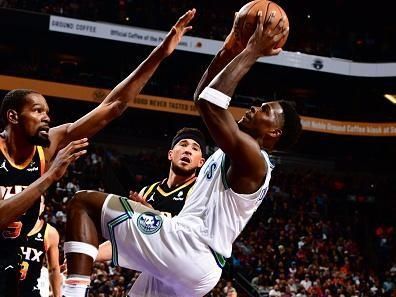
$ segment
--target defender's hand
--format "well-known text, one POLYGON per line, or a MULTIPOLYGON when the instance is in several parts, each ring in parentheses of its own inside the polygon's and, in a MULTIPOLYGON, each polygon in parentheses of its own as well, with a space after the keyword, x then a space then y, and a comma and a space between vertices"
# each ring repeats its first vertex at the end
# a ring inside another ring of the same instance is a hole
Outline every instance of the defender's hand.
POLYGON ((169 56, 175 49, 180 42, 184 34, 192 29, 192 26, 188 26, 192 19, 193 19, 197 10, 193 9, 188 11, 182 16, 181 16, 166 36, 162 43, 160 47, 164 56, 165 57, 169 56))
POLYGON ((87 137, 82 139, 70 142, 68 145, 58 152, 48 171, 53 177, 57 180, 61 179, 66 172, 67 169, 70 164, 78 159, 88 151, 85 148, 89 145, 87 137))
POLYGON ((153 209, 152 205, 148 203, 144 197, 140 196, 137 192, 131 191, 129 193, 129 198, 134 201, 143 204, 145 206, 153 209))

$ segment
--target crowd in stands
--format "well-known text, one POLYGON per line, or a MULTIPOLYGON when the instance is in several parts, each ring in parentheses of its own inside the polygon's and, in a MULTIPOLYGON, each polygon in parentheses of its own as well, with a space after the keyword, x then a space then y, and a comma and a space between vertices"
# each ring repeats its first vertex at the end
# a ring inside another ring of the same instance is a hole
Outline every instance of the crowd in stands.
MULTIPOLYGON (((393 37, 396 29, 391 22, 392 18, 391 11, 386 6, 381 8, 381 17, 376 18, 375 25, 367 21, 373 15, 370 6, 342 0, 326 2, 322 5, 313 0, 297 1, 299 2, 279 0, 278 3, 287 11, 291 24, 291 33, 286 49, 292 51, 299 51, 305 53, 357 60, 374 61, 389 61, 395 58, 395 41, 393 37)), ((234 13, 248 1, 195 1, 191 0, 183 1, 172 0, 148 1, 126 0, 114 0, 110 1, 100 0, 67 1, 61 0, 0 0, 0 7, 23 9, 78 18, 111 22, 163 30, 168 30, 169 26, 186 10, 196 6, 198 10, 200 19, 205 21, 196 21, 194 35, 212 39, 224 40, 231 25, 234 13)))
MULTIPOLYGON (((250 290, 250 296, 308 297, 353 296, 396 296, 396 258, 394 227, 390 221, 382 220, 376 215, 372 204, 364 199, 351 201, 345 198, 352 192, 366 198, 367 192, 339 177, 335 178, 330 175, 313 173, 309 171, 274 171, 271 188, 265 201, 234 245, 233 256, 229 259, 223 278, 208 296, 249 296, 245 293, 250 290), (241 279, 248 280, 243 286, 241 279)), ((80 189, 92 189, 126 195, 129 189, 139 189, 151 181, 163 177, 168 166, 164 153, 142 153, 131 156, 94 146, 86 156, 70 167, 67 175, 48 192, 45 217, 63 234, 66 220, 65 207, 75 192, 80 189)), ((95 264, 92 279, 91 296, 125 296, 139 273, 112 266, 110 262, 100 262, 95 264)), ((60 247, 62 249, 64 239, 62 235, 60 247)))

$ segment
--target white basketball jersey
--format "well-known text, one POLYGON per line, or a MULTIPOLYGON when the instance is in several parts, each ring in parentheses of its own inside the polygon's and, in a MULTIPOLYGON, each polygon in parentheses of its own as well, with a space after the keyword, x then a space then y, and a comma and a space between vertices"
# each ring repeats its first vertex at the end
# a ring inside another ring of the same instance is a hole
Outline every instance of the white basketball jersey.
POLYGON ((269 160, 268 154, 264 151, 262 151, 263 156, 267 165, 267 174, 261 187, 254 194, 240 194, 236 193, 227 185, 225 163, 225 154, 219 149, 208 159, 202 168, 190 195, 186 201, 185 205, 181 212, 175 218, 180 225, 196 235, 216 252, 227 258, 231 256, 232 248, 232 244, 242 231, 263 200, 267 192, 273 166, 269 160))

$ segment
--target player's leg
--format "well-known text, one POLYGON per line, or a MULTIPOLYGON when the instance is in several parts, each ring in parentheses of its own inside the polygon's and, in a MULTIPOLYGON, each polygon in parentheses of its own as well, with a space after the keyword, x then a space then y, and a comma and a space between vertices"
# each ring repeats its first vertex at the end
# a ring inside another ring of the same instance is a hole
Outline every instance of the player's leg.
POLYGON ((203 296, 216 284, 220 276, 221 271, 207 245, 203 243, 198 239, 189 235, 189 230, 179 230, 179 225, 171 219, 164 216, 159 212, 138 203, 119 196, 88 192, 84 194, 79 194, 69 209, 70 214, 75 207, 75 213, 82 218, 73 218, 72 214, 69 218, 71 226, 68 230, 68 240, 87 242, 89 246, 81 245, 81 250, 70 248, 65 248, 66 253, 85 253, 85 258, 75 255, 66 257, 73 263, 68 272, 74 274, 75 285, 68 279, 68 289, 63 291, 65 296, 85 296, 94 257, 84 249, 97 248, 99 230, 103 238, 111 240, 113 251, 113 262, 120 266, 149 273, 164 284, 170 287, 181 296, 203 296), (85 278, 85 287, 77 285, 85 278))
POLYGON ((92 272, 92 266, 98 252, 99 236, 101 237, 101 213, 103 204, 107 196, 105 193, 93 191, 82 191, 77 193, 69 203, 67 213, 66 240, 64 249, 67 257, 68 277, 65 283, 64 292, 64 296, 80 296, 81 292, 85 292, 90 282, 90 276, 92 272))

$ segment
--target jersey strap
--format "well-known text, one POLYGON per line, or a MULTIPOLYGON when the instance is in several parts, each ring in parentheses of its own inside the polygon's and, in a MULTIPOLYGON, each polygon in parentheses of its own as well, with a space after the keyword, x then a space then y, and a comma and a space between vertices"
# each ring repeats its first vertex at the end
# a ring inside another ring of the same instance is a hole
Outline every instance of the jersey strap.
POLYGON ((143 198, 147 198, 147 197, 160 182, 155 182, 157 183, 152 184, 147 190, 144 194, 143 197, 143 198))
POLYGON ((40 164, 40 175, 44 175, 43 174, 45 171, 45 166, 46 162, 45 161, 45 157, 43 149, 41 146, 37 146, 38 154, 39 154, 40 164))

